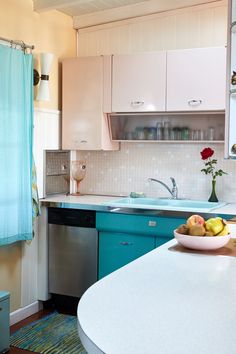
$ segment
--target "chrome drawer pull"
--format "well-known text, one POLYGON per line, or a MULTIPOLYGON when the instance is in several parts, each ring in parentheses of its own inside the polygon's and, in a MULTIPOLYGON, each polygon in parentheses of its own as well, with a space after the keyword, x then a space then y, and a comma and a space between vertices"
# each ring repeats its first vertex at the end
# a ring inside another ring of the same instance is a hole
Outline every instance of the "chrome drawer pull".
POLYGON ((202 104, 202 100, 201 99, 197 100, 194 99, 190 100, 188 102, 189 107, 190 106, 197 106, 201 104, 202 104))
POLYGON ((125 242, 120 242, 120 245, 127 246, 133 245, 133 243, 131 242, 127 242, 123 241, 125 242))
POLYGON ((143 105, 144 105, 144 101, 131 101, 131 106, 135 107, 139 107, 143 105))
POLYGON ((156 227, 157 226, 157 222, 155 221, 149 220, 148 222, 148 226, 151 227, 156 227))

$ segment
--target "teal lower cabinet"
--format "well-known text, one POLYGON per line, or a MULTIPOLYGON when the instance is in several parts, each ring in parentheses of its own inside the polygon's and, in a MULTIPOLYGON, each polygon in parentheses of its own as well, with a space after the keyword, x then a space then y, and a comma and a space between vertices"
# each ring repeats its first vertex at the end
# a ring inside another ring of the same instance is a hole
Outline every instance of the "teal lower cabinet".
POLYGON ((127 234, 125 233, 99 232, 99 279, 100 279, 108 274, 125 265, 155 248, 155 237, 153 236, 127 234))
POLYGON ((184 223, 186 219, 152 216, 114 213, 108 212, 97 212, 96 217, 96 227, 99 232, 99 250, 98 279, 100 279, 148 252, 161 245, 173 238, 173 231, 180 223, 184 223))
POLYGON ((10 344, 10 331, 9 316, 10 311, 9 306, 9 293, 4 291, 0 291, 0 353, 5 353, 9 350, 10 344))
POLYGON ((187 223, 186 222, 186 218, 172 217, 158 217, 158 227, 156 235, 156 243, 155 247, 158 247, 172 239, 173 239, 174 235, 173 234, 173 230, 177 228, 179 225, 187 223))

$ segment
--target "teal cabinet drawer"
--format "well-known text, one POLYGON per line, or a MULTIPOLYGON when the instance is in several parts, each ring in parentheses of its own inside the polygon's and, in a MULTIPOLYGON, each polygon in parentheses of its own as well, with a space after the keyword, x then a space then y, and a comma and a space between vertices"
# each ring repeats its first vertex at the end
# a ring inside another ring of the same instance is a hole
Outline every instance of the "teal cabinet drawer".
POLYGON ((138 235, 134 235, 122 233, 99 232, 99 272, 98 277, 100 279, 110 273, 125 265, 155 248, 155 236, 138 235))
POLYGON ((173 238, 173 230, 177 228, 181 224, 185 223, 187 219, 181 218, 170 217, 148 216, 137 215, 100 212, 97 212, 96 219, 96 227, 99 231, 120 232, 130 233, 135 234, 150 235, 162 237, 173 238))
POLYGON ((10 334, 9 315, 9 293, 0 291, 0 353, 2 353, 6 352, 9 348, 10 342, 9 344, 10 338, 10 334))
POLYGON ((101 212, 96 213, 96 228, 100 231, 115 232, 119 232, 135 234, 150 235, 156 235, 158 227, 158 218, 150 216, 144 216, 125 214, 120 214, 101 212))

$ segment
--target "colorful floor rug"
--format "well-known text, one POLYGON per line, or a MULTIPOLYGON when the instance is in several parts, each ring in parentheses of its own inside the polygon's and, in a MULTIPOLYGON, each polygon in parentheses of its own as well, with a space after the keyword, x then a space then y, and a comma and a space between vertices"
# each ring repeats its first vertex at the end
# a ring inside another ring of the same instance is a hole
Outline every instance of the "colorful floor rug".
POLYGON ((87 353, 83 347, 78 336, 77 323, 77 317, 75 316, 60 314, 54 311, 53 313, 42 318, 22 328, 13 334, 11 335, 10 344, 15 347, 38 353, 47 354, 85 354, 87 353))

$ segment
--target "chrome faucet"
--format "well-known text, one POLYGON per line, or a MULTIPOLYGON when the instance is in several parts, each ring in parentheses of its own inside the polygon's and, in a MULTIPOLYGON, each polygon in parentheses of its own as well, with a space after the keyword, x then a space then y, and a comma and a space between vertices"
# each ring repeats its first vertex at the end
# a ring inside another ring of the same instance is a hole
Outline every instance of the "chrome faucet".
POLYGON ((172 184, 172 189, 171 189, 163 182, 159 180, 152 178, 148 178, 148 181, 151 182, 151 181, 159 183, 166 188, 171 195, 171 198, 174 199, 178 199, 178 190, 176 182, 174 178, 172 177, 170 177, 172 184))

